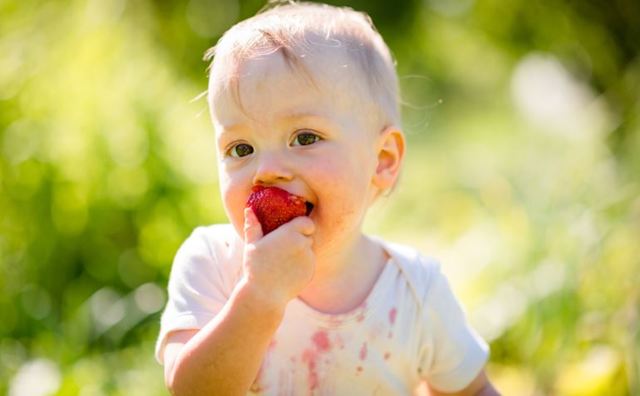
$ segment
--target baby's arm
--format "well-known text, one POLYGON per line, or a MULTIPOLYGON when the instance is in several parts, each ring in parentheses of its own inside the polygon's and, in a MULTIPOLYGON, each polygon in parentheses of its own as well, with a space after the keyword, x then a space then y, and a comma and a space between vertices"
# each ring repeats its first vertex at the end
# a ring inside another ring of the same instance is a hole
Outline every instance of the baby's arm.
POLYGON ((173 395, 232 394, 245 394, 254 379, 271 338, 281 321, 283 308, 276 306, 270 307, 258 300, 248 285, 239 285, 221 312, 202 329, 174 332, 168 338, 165 354, 165 379, 167 386, 173 395))
POLYGON ((441 392, 429 386, 429 392, 430 396, 499 396, 499 394, 488 379, 484 370, 484 368, 473 381, 468 386, 461 390, 456 392, 450 393, 441 392))
POLYGON ((281 322, 287 302, 296 296, 312 277, 314 266, 311 235, 315 227, 308 217, 299 217, 284 225, 263 238, 259 223, 250 210, 245 215, 245 249, 243 263, 243 277, 220 312, 203 329, 175 332, 169 336, 165 353, 165 382, 173 395, 195 395, 208 394, 245 395, 255 378, 266 350, 274 333, 281 322))

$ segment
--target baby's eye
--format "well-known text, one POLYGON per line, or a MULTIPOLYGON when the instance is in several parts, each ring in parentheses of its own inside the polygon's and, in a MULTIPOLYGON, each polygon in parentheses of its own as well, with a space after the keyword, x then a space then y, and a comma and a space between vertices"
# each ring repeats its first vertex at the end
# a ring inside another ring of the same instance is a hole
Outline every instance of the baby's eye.
POLYGON ((229 149, 228 154, 229 155, 238 158, 243 157, 251 154, 255 151, 251 145, 243 143, 241 143, 233 146, 229 149))
POLYGON ((322 140, 322 138, 316 134, 311 132, 301 132, 294 137, 292 144, 292 146, 299 146, 310 145, 322 140))

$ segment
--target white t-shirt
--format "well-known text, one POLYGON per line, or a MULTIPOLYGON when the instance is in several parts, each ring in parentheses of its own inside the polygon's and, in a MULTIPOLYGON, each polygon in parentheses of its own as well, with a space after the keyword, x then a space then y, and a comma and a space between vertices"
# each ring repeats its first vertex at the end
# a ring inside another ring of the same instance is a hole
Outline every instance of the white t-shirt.
MULTIPOLYGON (((463 312, 437 262, 422 257, 416 250, 378 240, 390 257, 366 300, 356 310, 343 314, 326 314, 313 309, 297 298, 287 305, 284 317, 272 340, 250 394, 296 395, 303 392, 318 395, 395 395, 412 393, 422 380, 427 380, 432 387, 447 392, 460 390, 470 383, 482 369, 488 357, 488 346, 467 323, 463 312)), ((179 249, 174 261, 169 282, 169 300, 162 316, 160 333, 156 347, 156 359, 162 364, 166 337, 171 331, 202 328, 221 310, 241 275, 242 241, 230 225, 214 225, 206 227, 198 227, 179 249)))

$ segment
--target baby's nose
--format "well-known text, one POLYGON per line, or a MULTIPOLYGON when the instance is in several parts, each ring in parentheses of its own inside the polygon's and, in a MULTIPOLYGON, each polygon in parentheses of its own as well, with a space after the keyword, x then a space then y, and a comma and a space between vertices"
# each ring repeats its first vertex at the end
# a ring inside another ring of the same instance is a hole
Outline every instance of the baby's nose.
POLYGON ((292 180, 293 174, 290 168, 285 162, 284 158, 276 153, 267 153, 263 152, 257 157, 258 165, 255 172, 253 183, 254 185, 265 184, 273 184, 279 182, 292 180))

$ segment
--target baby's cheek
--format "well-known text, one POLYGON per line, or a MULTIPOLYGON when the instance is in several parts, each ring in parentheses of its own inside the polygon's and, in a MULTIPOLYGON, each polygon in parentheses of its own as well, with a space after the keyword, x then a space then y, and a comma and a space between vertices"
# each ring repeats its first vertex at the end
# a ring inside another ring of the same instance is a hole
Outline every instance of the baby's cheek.
POLYGON ((362 176, 357 173, 346 172, 343 168, 341 171, 334 172, 331 177, 327 178, 323 183, 325 190, 324 198, 330 200, 329 204, 334 208, 333 210, 336 216, 341 217, 350 217, 361 211, 363 204, 363 198, 366 194, 365 185, 362 181, 362 176))
POLYGON ((242 231, 244 222, 244 209, 245 203, 242 198, 242 194, 239 188, 234 189, 231 184, 223 184, 221 183, 223 203, 227 216, 237 230, 242 231))

